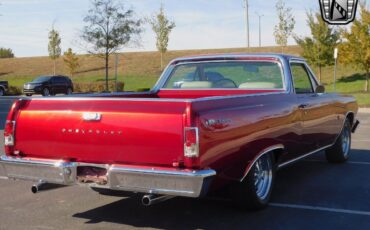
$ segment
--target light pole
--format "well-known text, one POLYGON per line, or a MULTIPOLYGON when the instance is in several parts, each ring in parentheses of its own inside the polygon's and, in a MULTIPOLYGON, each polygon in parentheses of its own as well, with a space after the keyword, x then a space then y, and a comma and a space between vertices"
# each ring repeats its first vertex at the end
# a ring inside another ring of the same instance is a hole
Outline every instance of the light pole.
POLYGON ((334 92, 336 92, 336 82, 337 66, 338 52, 338 48, 335 48, 334 51, 334 57, 335 61, 334 70, 334 82, 333 86, 334 88, 334 92))
POLYGON ((259 18, 259 47, 261 47, 261 17, 265 16, 263 14, 259 14, 257 11, 256 13, 259 18))
POLYGON ((250 43, 249 28, 249 5, 248 0, 244 0, 245 15, 246 31, 247 46, 248 48, 250 47, 250 43))

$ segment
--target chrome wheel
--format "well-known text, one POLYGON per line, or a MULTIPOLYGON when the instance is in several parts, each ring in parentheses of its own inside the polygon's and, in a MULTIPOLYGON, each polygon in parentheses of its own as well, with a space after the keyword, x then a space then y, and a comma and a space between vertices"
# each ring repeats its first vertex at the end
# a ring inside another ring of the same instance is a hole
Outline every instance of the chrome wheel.
POLYGON ((350 141, 351 143, 350 130, 347 128, 346 127, 343 131, 342 136, 342 149, 344 156, 344 157, 348 157, 350 149, 350 141))
POLYGON ((67 95, 71 95, 73 92, 71 88, 68 88, 67 91, 67 95))
POLYGON ((346 162, 349 158, 351 146, 351 124, 350 120, 346 119, 342 130, 340 135, 337 139, 333 146, 325 150, 325 154, 328 161, 328 162, 335 163, 342 163, 346 162))
POLYGON ((1 87, 0 90, 0 96, 4 96, 4 91, 1 87))
POLYGON ((268 195, 270 191, 272 183, 272 173, 273 175, 272 168, 272 163, 269 158, 265 155, 256 161, 254 168, 255 166, 254 175, 254 184, 256 189, 256 193, 259 198, 259 199, 264 200, 268 195))

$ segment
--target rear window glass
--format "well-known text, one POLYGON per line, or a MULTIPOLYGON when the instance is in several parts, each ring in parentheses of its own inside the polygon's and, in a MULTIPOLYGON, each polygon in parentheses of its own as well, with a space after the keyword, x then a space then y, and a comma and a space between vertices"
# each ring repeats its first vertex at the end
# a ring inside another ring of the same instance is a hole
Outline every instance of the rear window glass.
POLYGON ((258 61, 244 61, 240 62, 214 62, 206 63, 184 64, 175 67, 163 88, 170 89, 210 89, 214 88, 225 89, 283 89, 283 75, 279 64, 274 62, 258 61))

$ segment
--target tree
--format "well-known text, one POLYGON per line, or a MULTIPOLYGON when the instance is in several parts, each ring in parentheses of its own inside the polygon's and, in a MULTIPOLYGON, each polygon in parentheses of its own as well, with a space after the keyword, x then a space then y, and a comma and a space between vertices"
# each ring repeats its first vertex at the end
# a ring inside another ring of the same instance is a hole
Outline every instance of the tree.
POLYGON ((293 36, 298 45, 300 45, 303 51, 303 57, 306 58, 309 63, 319 68, 319 80, 321 83, 322 71, 322 67, 334 64, 334 56, 333 58, 334 49, 337 45, 337 41, 339 40, 340 36, 339 32, 331 27, 325 22, 323 20, 320 13, 313 14, 311 11, 307 15, 307 23, 310 29, 311 33, 311 37, 307 37, 301 38, 297 36, 293 36))
POLYGON ((365 85, 364 90, 369 93, 369 89, 370 55, 370 11, 363 2, 360 6, 360 18, 355 20, 351 26, 351 30, 349 31, 346 29, 342 30, 342 37, 344 41, 339 47, 340 53, 339 57, 341 62, 349 64, 352 64, 358 68, 363 70, 366 72, 365 77, 365 85))
POLYGON ((52 29, 49 33, 49 42, 48 47, 49 57, 53 60, 54 64, 54 75, 56 75, 56 63, 57 59, 61 56, 61 46, 60 48, 61 43, 61 39, 58 31, 56 31, 53 27, 52 29))
POLYGON ((295 21, 294 17, 291 12, 292 10, 291 8, 287 8, 285 4, 284 0, 278 0, 276 4, 276 8, 278 16, 279 23, 275 26, 274 31, 275 40, 278 45, 282 47, 282 53, 284 52, 284 48, 286 47, 288 42, 288 38, 292 35, 292 32, 295 26, 295 21))
POLYGON ((69 71, 71 77, 73 77, 73 76, 76 71, 80 66, 79 59, 75 53, 74 54, 71 48, 69 48, 67 52, 64 53, 64 57, 63 60, 69 71))
POLYGON ((0 58, 14 58, 14 54, 12 50, 13 49, 1 48, 0 49, 0 58))
POLYGON ((81 38, 92 47, 88 48, 89 53, 97 55, 105 59, 105 69, 106 89, 108 92, 109 61, 109 58, 111 54, 116 52, 134 40, 136 36, 140 35, 141 31, 141 20, 135 19, 133 10, 126 10, 122 4, 115 0, 92 0, 92 6, 84 20, 87 25, 83 29, 81 38))
POLYGON ((169 35, 171 32, 175 27, 175 22, 169 20, 165 14, 163 5, 161 5, 159 12, 150 19, 148 20, 152 28, 156 35, 156 46, 161 55, 161 70, 163 70, 163 57, 167 50, 168 45, 169 41, 169 35))

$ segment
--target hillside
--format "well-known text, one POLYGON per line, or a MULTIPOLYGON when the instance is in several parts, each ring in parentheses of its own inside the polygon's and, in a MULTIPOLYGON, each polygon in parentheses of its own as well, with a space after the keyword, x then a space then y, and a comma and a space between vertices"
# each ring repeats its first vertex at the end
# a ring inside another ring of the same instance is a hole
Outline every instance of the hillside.
MULTIPOLYGON (((119 80, 126 82, 126 89, 131 90, 146 87, 151 87, 157 79, 161 73, 160 68, 160 55, 156 52, 136 52, 134 53, 124 53, 120 54, 119 71, 119 80)), ((37 76, 51 74, 53 69, 53 62, 47 57, 33 57, 29 58, 0 59, 0 78, 8 81, 13 85, 18 86, 22 86, 24 82, 28 81, 37 76)), ((90 55, 80 55, 80 60, 81 66, 77 73, 73 78, 73 82, 80 82, 103 81, 105 74, 104 60, 90 55)), ((166 54, 165 61, 166 63, 173 59, 178 57, 199 54, 219 53, 242 52, 279 52, 280 48, 276 47, 265 47, 263 48, 250 48, 248 51, 244 48, 201 50, 171 51, 166 54)), ((64 65, 62 58, 57 61, 57 72, 60 74, 69 74, 64 65)), ((299 55, 299 47, 294 46, 286 48, 287 53, 299 55)), ((114 75, 114 57, 112 56, 110 63, 110 75, 112 79, 114 75)))
MULTIPOLYGON (((160 75, 160 56, 158 52, 135 52, 131 53, 121 53, 120 56, 118 76, 118 80, 125 82, 125 90, 136 90, 139 88, 148 88, 152 87, 160 75)), ((25 82, 29 81, 37 76, 51 74, 53 67, 53 62, 47 57, 31 57, 28 58, 0 59, 0 79, 9 81, 10 85, 21 87, 25 82)), ((361 93, 363 84, 363 73, 350 66, 338 65, 338 80, 337 87, 338 91, 353 94, 360 99, 362 105, 370 105, 370 94, 365 94, 361 93)), ((104 82, 104 60, 90 55, 80 55, 80 60, 81 66, 77 73, 73 78, 74 82, 79 83, 104 82)), ((260 48, 236 48, 222 49, 170 51, 166 54, 165 59, 166 63, 177 57, 200 54, 229 53, 247 52, 251 53, 256 52, 267 52, 278 53, 282 51, 279 47, 264 47, 260 48)), ((333 73, 333 67, 325 67, 322 72, 322 83, 326 85, 328 91, 332 91, 333 73)), ((286 48, 285 53, 299 56, 301 49, 297 46, 290 46, 286 48)), ((57 63, 58 74, 69 74, 64 65, 62 58, 60 58, 57 63)), ((110 78, 114 77, 114 58, 112 57, 110 61, 110 78)))

